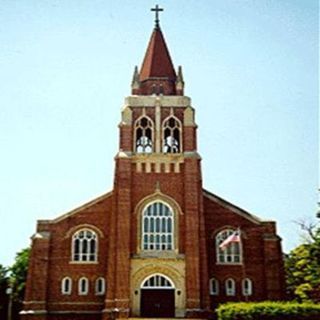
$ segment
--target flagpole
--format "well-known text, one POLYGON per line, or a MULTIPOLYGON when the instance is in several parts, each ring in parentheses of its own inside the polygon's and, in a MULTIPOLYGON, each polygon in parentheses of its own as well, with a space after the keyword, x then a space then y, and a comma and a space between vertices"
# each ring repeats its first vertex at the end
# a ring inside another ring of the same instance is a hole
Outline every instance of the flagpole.
POLYGON ((247 277, 245 263, 245 257, 244 259, 245 253, 243 239, 242 235, 242 231, 240 227, 238 227, 238 229, 240 240, 241 247, 242 265, 242 276, 243 278, 241 280, 241 293, 244 294, 245 298, 245 302, 248 302, 248 296, 246 291, 245 293, 245 288, 244 286, 245 282, 244 282, 247 277))
MULTIPOLYGON (((243 242, 242 239, 242 232, 240 226, 238 226, 238 227, 232 234, 228 236, 220 243, 219 248, 219 249, 224 250, 233 243, 238 243, 239 245, 239 261, 242 274, 242 278, 240 283, 241 285, 241 292, 240 297, 245 296, 245 300, 247 303, 248 299, 248 294, 247 290, 242 290, 247 288, 243 288, 245 283, 244 281, 247 277, 245 264, 243 242)), ((233 245, 231 252, 231 254, 236 255, 235 248, 233 245)))

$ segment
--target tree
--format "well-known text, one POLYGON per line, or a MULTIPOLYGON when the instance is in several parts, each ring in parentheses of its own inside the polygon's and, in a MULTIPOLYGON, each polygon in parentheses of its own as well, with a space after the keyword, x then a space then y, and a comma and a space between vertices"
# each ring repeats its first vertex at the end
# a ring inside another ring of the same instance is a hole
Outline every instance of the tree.
POLYGON ((8 269, 3 266, 0 263, 0 319, 6 319, 7 313, 7 308, 8 298, 6 292, 6 288, 7 290, 9 280, 8 275, 8 269))
POLYGON ((286 256, 285 263, 286 272, 287 290, 289 298, 298 300, 299 301, 311 301, 320 302, 320 230, 320 226, 316 224, 311 224, 299 223, 307 236, 304 241, 305 242, 294 249, 286 256))
POLYGON ((17 319, 19 318, 18 314, 22 307, 22 301, 23 303, 26 282, 28 266, 30 252, 30 248, 25 248, 16 254, 15 262, 10 268, 10 283, 13 290, 12 296, 13 300, 13 319, 17 319))

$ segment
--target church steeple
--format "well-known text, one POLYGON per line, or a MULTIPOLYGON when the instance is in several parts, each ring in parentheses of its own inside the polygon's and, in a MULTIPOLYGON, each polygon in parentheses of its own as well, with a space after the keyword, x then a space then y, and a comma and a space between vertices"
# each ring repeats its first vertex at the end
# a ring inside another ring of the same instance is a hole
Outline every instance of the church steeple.
POLYGON ((176 89, 177 76, 162 32, 159 23, 159 19, 158 12, 164 10, 156 6, 156 8, 150 9, 156 12, 155 26, 150 39, 142 65, 139 75, 139 87, 135 86, 132 86, 132 93, 138 95, 183 95, 182 91, 176 89))
POLYGON ((176 80, 176 75, 170 55, 167 47, 160 27, 154 29, 144 58, 140 74, 140 82, 152 78, 166 78, 172 80, 176 80))

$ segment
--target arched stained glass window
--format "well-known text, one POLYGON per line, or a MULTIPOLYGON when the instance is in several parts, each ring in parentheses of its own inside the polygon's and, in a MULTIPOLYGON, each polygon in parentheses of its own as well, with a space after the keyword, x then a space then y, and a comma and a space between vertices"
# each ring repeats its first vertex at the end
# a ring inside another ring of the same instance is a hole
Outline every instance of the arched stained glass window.
POLYGON ((229 264, 240 263, 242 262, 241 243, 242 242, 232 242, 223 248, 220 247, 220 244, 235 232, 233 229, 224 229, 216 235, 216 245, 217 261, 218 263, 229 264))
POLYGON ((155 251, 166 250, 174 250, 174 215, 172 211, 169 206, 161 202, 154 202, 146 207, 143 212, 142 217, 142 249, 145 250, 155 251))
POLYGON ((173 115, 166 120, 164 121, 163 126, 163 152, 166 153, 179 153, 182 151, 181 148, 181 124, 173 115))
POLYGON ((97 261, 97 236, 95 232, 89 229, 81 229, 74 234, 72 239, 73 251, 72 257, 74 262, 75 261, 88 262, 93 262, 97 261))
POLYGON ((138 153, 149 153, 153 152, 153 123, 151 119, 145 116, 138 119, 135 125, 135 151, 138 153))

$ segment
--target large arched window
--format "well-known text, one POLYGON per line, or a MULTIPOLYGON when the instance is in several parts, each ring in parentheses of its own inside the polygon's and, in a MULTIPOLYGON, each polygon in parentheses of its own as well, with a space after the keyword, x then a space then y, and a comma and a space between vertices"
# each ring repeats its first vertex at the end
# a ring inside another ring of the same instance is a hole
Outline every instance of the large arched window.
POLYGON ((225 290, 226 296, 235 296, 236 292, 236 288, 234 279, 230 278, 228 278, 225 282, 225 290))
POLYGON ((145 116, 143 116, 136 121, 135 128, 135 151, 138 153, 149 153, 153 152, 153 124, 151 119, 145 116))
POLYGON ((145 208, 142 214, 142 224, 141 228, 142 232, 141 237, 143 250, 157 251, 162 250, 174 250, 174 215, 172 209, 167 205, 161 202, 155 202, 145 207, 145 208))
POLYGON ((222 248, 220 247, 221 243, 225 240, 235 232, 235 230, 231 229, 224 229, 216 235, 216 245, 217 261, 218 263, 229 264, 234 264, 241 263, 242 259, 241 254, 241 242, 231 242, 226 246, 222 248))
POLYGON ((248 296, 252 295, 253 291, 253 287, 251 279, 247 278, 246 278, 242 280, 242 293, 244 296, 248 296))
POLYGON ((66 277, 62 279, 61 284, 61 293, 65 295, 70 295, 72 291, 72 279, 70 277, 66 277))
POLYGON ((163 126, 163 152, 166 153, 179 153, 182 151, 181 144, 181 123, 173 116, 170 117, 164 121, 163 126))
POLYGON ((98 241, 97 234, 93 231, 89 229, 81 229, 74 234, 72 238, 72 255, 73 261, 89 262, 93 262, 97 261, 97 247, 98 241))

